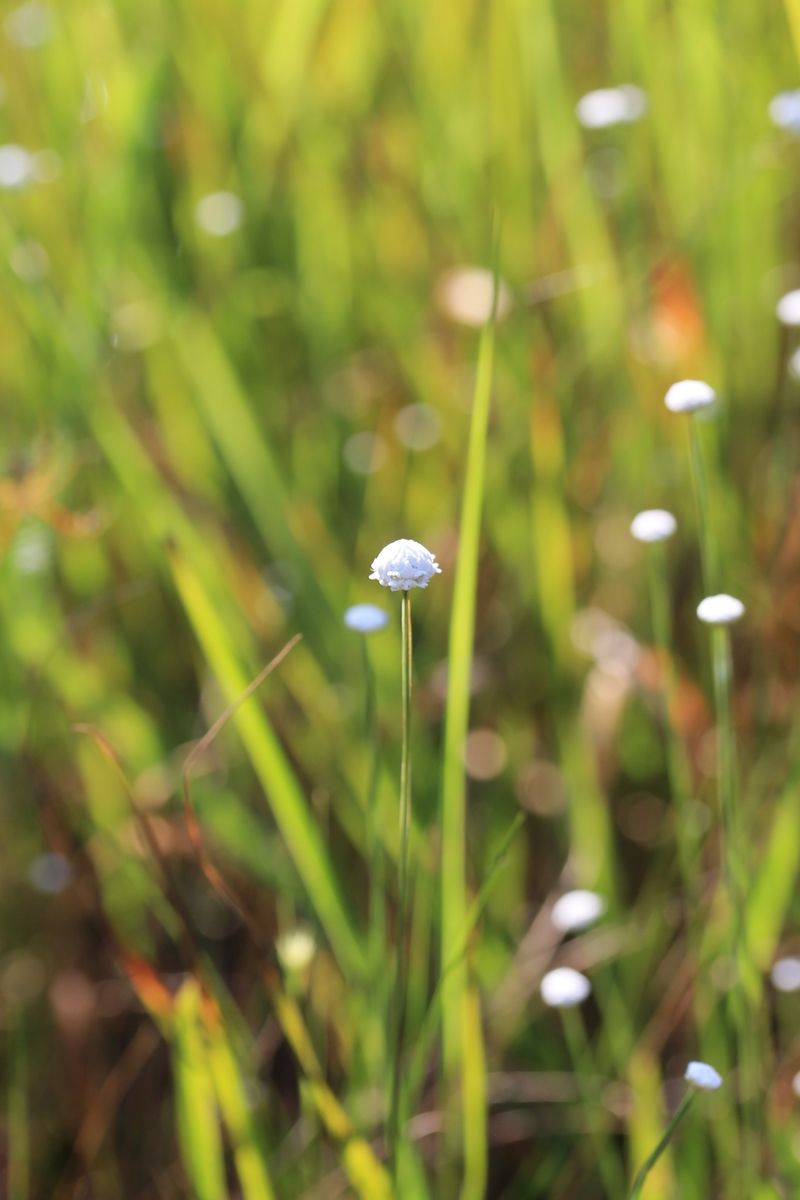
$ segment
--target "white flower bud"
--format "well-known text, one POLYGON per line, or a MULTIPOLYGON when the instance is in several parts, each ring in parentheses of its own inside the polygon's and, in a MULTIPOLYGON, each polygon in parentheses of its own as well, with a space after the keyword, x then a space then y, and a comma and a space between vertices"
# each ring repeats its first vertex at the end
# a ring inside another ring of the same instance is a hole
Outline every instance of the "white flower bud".
POLYGON ((723 1078, 712 1066, 703 1062, 693 1061, 688 1064, 683 1078, 694 1087, 702 1091, 716 1091, 722 1086, 723 1078))
POLYGON ((776 305, 776 316, 783 325, 789 327, 800 327, 800 288, 787 293, 780 298, 776 305))
POLYGON ((668 390, 665 396, 665 405, 671 411, 677 413, 692 413, 711 406, 716 401, 716 392, 706 383, 699 380, 686 379, 675 383, 668 390))
POLYGON ((771 981, 776 990, 789 993, 800 990, 800 958, 794 957, 779 958, 773 965, 770 974, 771 981))
POLYGON ((441 573, 441 569, 432 553, 419 543, 409 539, 399 539, 384 547, 372 563, 372 573, 369 578, 378 581, 382 586, 389 587, 392 591, 407 590, 418 587, 425 588, 435 574, 441 573))
POLYGON ((596 89, 587 93, 581 97, 576 106, 576 115, 580 124, 586 129, 601 129, 637 121, 646 112, 647 98, 642 89, 632 83, 616 87, 596 89))
POLYGON ((768 106, 769 115, 774 125, 794 135, 800 135, 800 90, 793 90, 779 93, 773 97, 768 106))
POLYGON ((739 599, 724 593, 704 598, 697 607, 697 617, 706 624, 715 625, 726 625, 738 621, 745 614, 745 606, 739 599))
POLYGON ((592 890, 577 889, 564 894, 555 902, 551 914, 552 922, 558 930, 564 933, 585 929, 602 915, 606 907, 604 899, 592 890))
POLYGON ((540 993, 545 1004, 553 1008, 573 1007, 582 1003, 591 994, 591 985, 588 978, 573 968, 561 967, 553 970, 545 974, 540 983, 540 993))
POLYGON ((631 533, 635 539, 647 543, 662 541, 671 537, 677 529, 677 522, 672 513, 661 509, 640 511, 634 518, 630 527, 631 533))
POLYGON ((344 623, 346 627, 356 632, 367 634, 379 631, 386 627, 389 619, 388 614, 382 609, 372 604, 364 603, 349 607, 344 614, 344 623))

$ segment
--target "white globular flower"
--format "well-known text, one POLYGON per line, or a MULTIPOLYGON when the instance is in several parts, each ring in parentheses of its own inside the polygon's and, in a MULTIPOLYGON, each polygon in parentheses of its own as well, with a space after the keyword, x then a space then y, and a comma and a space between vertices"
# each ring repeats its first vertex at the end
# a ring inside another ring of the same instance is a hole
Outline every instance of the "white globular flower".
POLYGON ((675 517, 669 511, 661 509, 643 510, 635 516, 630 527, 631 533, 636 540, 647 543, 658 542, 668 539, 676 532, 677 524, 675 517))
POLYGON ((722 1086, 723 1078, 712 1066, 704 1062, 692 1061, 687 1066, 684 1077, 687 1082, 697 1089, 703 1091, 716 1091, 722 1086))
POLYGON ((564 933, 582 930, 594 923, 605 911, 606 905, 602 896, 590 890, 578 889, 563 894, 554 904, 551 914, 552 922, 558 930, 564 933))
POLYGON ((800 958, 794 957, 786 957, 777 960, 772 966, 770 974, 771 981, 776 990, 788 993, 800 990, 800 958))
POLYGON ((745 606, 740 600, 730 595, 724 593, 704 598, 697 607, 697 617, 706 624, 715 625, 726 625, 734 623, 740 619, 745 614, 745 606))
POLYGON ((544 1003, 550 1007, 559 1008, 575 1007, 581 1004, 591 994, 591 985, 589 979, 579 971, 569 967, 560 967, 547 972, 541 980, 540 991, 544 1003))
POLYGON ((316 951, 316 943, 313 932, 305 927, 299 926, 281 934, 276 943, 276 950, 280 961, 285 970, 298 973, 306 969, 311 963, 316 951))
POLYGON ((442 572, 435 556, 421 544, 411 539, 399 539, 385 546, 372 563, 372 572, 369 578, 394 591, 407 591, 412 588, 425 588, 433 576, 442 572))
POLYGON ((356 632, 367 634, 379 631, 386 627, 389 617, 386 611, 372 604, 362 603, 349 607, 344 614, 344 623, 346 627, 356 632))
POLYGON ((800 135, 800 90, 792 90, 779 93, 772 98, 768 107, 770 117, 774 125, 794 135, 800 135))
POLYGON ((646 112, 647 100, 644 91, 636 85, 628 84, 615 87, 603 88, 588 92, 580 98, 576 106, 576 115, 580 124, 586 129, 598 129, 609 128, 619 124, 628 124, 636 121, 646 112))
POLYGON ((692 413, 710 407, 716 401, 716 394, 709 384, 699 380, 687 379, 676 382, 670 387, 665 396, 665 405, 672 413, 692 413))
POLYGON ((776 317, 784 326, 795 328, 800 326, 800 288, 785 293, 778 301, 776 305, 776 317))

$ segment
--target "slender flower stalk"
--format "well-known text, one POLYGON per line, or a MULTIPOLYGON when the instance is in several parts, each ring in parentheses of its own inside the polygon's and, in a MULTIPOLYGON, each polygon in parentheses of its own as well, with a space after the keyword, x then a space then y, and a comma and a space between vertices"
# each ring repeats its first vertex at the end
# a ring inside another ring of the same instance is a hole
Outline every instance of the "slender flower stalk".
POLYGON ((758 1085, 760 1055, 758 1015, 749 988, 752 966, 747 946, 746 925, 747 882, 744 843, 737 792, 735 740, 731 700, 732 664, 729 626, 744 616, 745 608, 741 601, 727 594, 706 597, 698 606, 697 615, 703 622, 712 626, 712 665, 717 725, 718 757, 718 795, 722 832, 722 858, 730 921, 729 953, 734 975, 729 998, 730 1021, 736 1032, 740 1073, 740 1099, 742 1124, 743 1178, 752 1184, 755 1178, 759 1117, 755 1110, 754 1100, 758 1085))
POLYGON ((690 901, 695 898, 697 884, 693 864, 695 847, 691 819, 686 807, 691 793, 691 773, 685 746, 674 724, 673 715, 677 710, 677 677, 675 667, 667 569, 663 543, 677 531, 677 522, 670 512, 658 509, 641 511, 631 522, 631 532, 635 539, 647 544, 647 566, 654 642, 661 656, 664 679, 662 694, 662 717, 666 734, 667 768, 672 799, 675 809, 677 850, 682 876, 690 901))
POLYGON ((669 1122, 661 1139, 638 1171, 629 1195, 629 1200, 639 1200, 648 1175, 666 1149, 675 1131, 691 1106, 697 1091, 714 1091, 721 1087, 723 1080, 716 1070, 707 1063, 692 1062, 688 1064, 684 1078, 691 1085, 673 1116, 669 1122))
POLYGON ((594 1155, 593 1161, 609 1200, 614 1200, 621 1195, 623 1180, 621 1168, 612 1144, 605 1132, 595 1125, 594 1113, 602 1110, 591 1046, 579 1009, 591 992, 590 980, 580 972, 570 967, 558 967, 546 973, 540 982, 540 992, 545 1005, 559 1010, 565 1039, 569 1052, 580 1097, 585 1114, 594 1155))
POLYGON ((401 591, 401 669, 402 723, 399 819, 399 849, 394 1012, 391 1029, 391 1051, 387 1136, 390 1160, 397 1176, 400 1138, 400 1103, 405 1054, 405 1042, 410 951, 408 929, 411 908, 410 849, 412 819, 410 734, 412 683, 412 655, 413 651, 410 588, 426 588, 432 577, 441 570, 433 554, 419 543, 408 539, 401 539, 386 546, 373 562, 371 578, 393 591, 401 591))
POLYGON ((343 622, 347 628, 361 635, 362 663, 364 679, 364 726, 365 744, 370 747, 366 800, 366 855, 369 866, 369 904, 368 959, 373 1000, 370 1005, 369 1037, 365 1039, 365 1053, 375 1080, 385 1079, 386 1043, 386 1010, 389 993, 385 968, 386 920, 386 875, 385 856, 378 831, 377 814, 377 798, 380 751, 377 727, 375 675, 368 646, 369 637, 385 628, 389 619, 387 611, 371 604, 358 604, 346 609, 343 622))
POLYGON ((690 458, 694 493, 697 508, 702 570, 704 585, 709 590, 716 585, 717 565, 716 542, 712 535, 709 486, 704 456, 698 433, 696 415, 712 407, 716 402, 716 392, 706 383, 699 380, 681 380, 670 387, 665 396, 665 405, 671 412, 688 415, 689 420, 688 429, 690 458))

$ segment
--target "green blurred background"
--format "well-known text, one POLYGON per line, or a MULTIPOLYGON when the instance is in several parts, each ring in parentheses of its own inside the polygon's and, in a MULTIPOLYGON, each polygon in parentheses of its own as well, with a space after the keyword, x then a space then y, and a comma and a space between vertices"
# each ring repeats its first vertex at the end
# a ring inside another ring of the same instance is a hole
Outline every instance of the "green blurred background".
MULTIPOLYGON (((384 989, 360 972, 381 953, 366 936, 375 858, 365 806, 374 745, 378 747, 378 831, 391 900, 399 749, 399 603, 367 580, 371 558, 394 537, 413 536, 437 552, 444 574, 415 599, 414 800, 418 839, 413 1021, 419 1022, 439 969, 439 807, 448 635, 475 367, 495 256, 501 281, 479 559, 467 770, 467 894, 475 896, 517 811, 526 817, 497 874, 470 955, 486 1058, 472 1064, 482 1125, 459 1193, 460 1149, 441 1134, 447 1103, 433 1064, 415 1100, 416 1162, 404 1195, 590 1198, 607 1194, 593 1166, 598 1150, 628 1173, 658 1137, 675 1080, 702 1048, 702 1006, 687 999, 702 960, 719 992, 725 978, 689 947, 659 701, 664 661, 653 651, 645 553, 627 531, 638 509, 666 506, 680 523, 666 554, 681 700, 675 719, 692 765, 698 894, 707 899, 716 881, 713 726, 707 635, 693 617, 703 587, 684 421, 664 410, 665 387, 684 376, 710 380, 722 401, 698 430, 708 462, 719 579, 749 610, 735 637, 740 784, 752 853, 752 936, 764 983, 766 1144, 761 1197, 795 1196, 800 1175, 793 1077, 800 1063, 796 1000, 768 987, 773 959, 796 948, 798 583, 797 384, 786 370, 794 336, 774 319, 777 297, 800 282, 797 209, 800 139, 769 119, 771 97, 797 83, 800 5, 706 0, 448 0, 86 1, 4 10, 0 51, 0 381, 4 436, 0 508, 0 742, 3 752, 0 992, 7 1103, 3 1159, 8 1197, 383 1196, 355 1178, 262 987, 258 951, 197 868, 181 813, 179 773, 192 745, 294 632, 304 640, 197 765, 193 796, 214 860, 256 916, 266 944, 308 934, 283 983, 303 1014, 325 1077, 379 1157, 384 989), (538 997, 540 974, 561 959, 590 973, 596 990, 575 1045, 538 997), (553 896, 571 886, 598 887, 609 909, 603 924, 561 948, 547 916, 553 896), (165 863, 217 992, 226 1037, 218 1045, 198 1014, 176 904, 162 886, 165 863), (375 681, 377 735, 364 736, 364 644, 341 622, 346 605, 381 602, 392 621, 367 643, 375 681), (647 107, 611 124, 574 108, 589 90, 623 84, 642 88, 647 107), (119 758, 119 770, 78 724, 99 729, 119 758), (131 798, 160 849, 155 857, 131 798)), ((645 1193, 652 1198, 729 1196, 736 1158, 721 1113, 697 1120, 645 1193)))

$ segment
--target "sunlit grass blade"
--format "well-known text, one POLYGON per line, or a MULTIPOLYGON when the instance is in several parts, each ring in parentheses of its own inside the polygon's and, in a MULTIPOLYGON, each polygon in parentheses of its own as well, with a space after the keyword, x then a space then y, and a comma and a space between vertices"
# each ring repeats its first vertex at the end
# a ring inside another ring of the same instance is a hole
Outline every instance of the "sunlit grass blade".
POLYGON ((275 1195, 258 1135, 254 1123, 245 1085, 219 1012, 214 1005, 206 1004, 202 1007, 207 1043, 207 1057, 220 1111, 229 1136, 243 1200, 275 1200, 275 1195))
POLYGON ((365 1200, 391 1200, 394 1194, 390 1177, 366 1140, 357 1133, 349 1116, 324 1079, 318 1059, 299 1008, 295 1000, 278 987, 272 975, 268 973, 265 977, 265 983, 283 1031, 303 1072, 306 1090, 328 1134, 338 1143, 338 1151, 344 1167, 358 1194, 365 1200))
MULTIPOLYGON (((271 727, 259 708, 251 702, 238 711, 235 719, 257 774, 322 925, 326 930, 343 968, 348 973, 363 977, 366 967, 365 954, 317 826, 307 806, 295 776, 271 727)), ((246 689, 247 681, 230 645, 222 622, 187 560, 174 551, 171 560, 177 587, 203 650, 229 701, 234 702, 246 689)))
POLYGON ((206 1055, 201 1017, 201 998, 199 989, 194 979, 187 979, 176 997, 170 1030, 172 1043, 177 1127, 183 1161, 197 1200, 218 1200, 226 1194, 224 1152, 217 1110, 214 1084, 206 1055))
MULTIPOLYGON (((470 685, 475 625, 476 591, 495 339, 494 319, 484 325, 479 346, 462 503, 458 551, 450 624, 446 710, 443 753, 441 816, 442 852, 441 933, 441 961, 446 964, 463 941, 466 915, 466 791, 463 748, 468 726, 470 685)), ((450 974, 442 989, 443 1066, 446 1080, 451 1086, 460 1075, 466 978, 465 966, 458 964, 450 974)), ((478 1136, 473 1128, 470 1137, 478 1136)))
POLYGON ((486 1128, 488 1105, 487 1073, 480 996, 477 985, 467 985, 463 1008, 464 1018, 463 1041, 463 1085, 462 1089, 464 1122, 464 1177, 460 1200, 484 1200, 486 1193, 488 1166, 488 1152, 486 1128))

